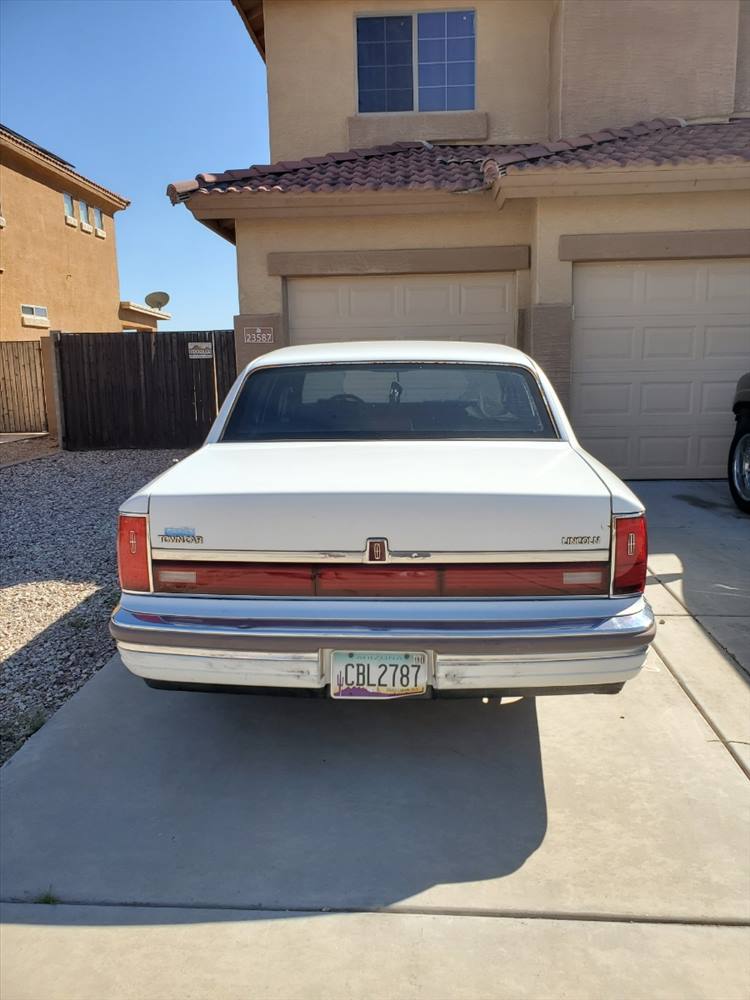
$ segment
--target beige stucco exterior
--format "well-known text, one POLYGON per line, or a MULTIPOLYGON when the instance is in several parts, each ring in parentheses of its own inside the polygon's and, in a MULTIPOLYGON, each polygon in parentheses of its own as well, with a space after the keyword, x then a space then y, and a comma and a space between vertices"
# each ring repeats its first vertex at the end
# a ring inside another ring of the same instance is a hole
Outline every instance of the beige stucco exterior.
MULTIPOLYGON (((735 109, 735 77, 738 49, 738 0, 633 0, 603 3, 599 0, 561 0, 556 38, 557 56, 557 76, 551 80, 552 105, 558 108, 558 120, 551 123, 552 138, 578 134, 584 131, 661 116, 679 116, 690 120, 728 117, 735 109)), ((748 56, 743 51, 743 65, 748 56)))
POLYGON ((457 4, 455 0, 412 0, 398 6, 390 0, 265 0, 263 7, 268 78, 271 160, 287 160, 355 147, 412 138, 443 141, 531 142, 666 115, 677 115, 690 120, 719 119, 750 111, 750 8, 748 0, 478 0, 457 4), (463 8, 476 10, 476 113, 357 114, 355 21, 358 14, 388 14, 463 8))
MULTIPOLYGON (((486 208, 484 212, 449 215, 432 214, 426 215, 405 214, 394 216, 352 218, 287 219, 237 222, 237 244, 240 312, 277 313, 283 310, 283 278, 268 273, 267 254, 276 251, 318 251, 324 247, 331 250, 380 250, 528 244, 531 237, 532 205, 521 201, 509 204, 507 213, 496 213, 489 195, 483 201, 486 208)), ((528 294, 524 290, 520 304, 525 304, 528 294)))
MULTIPOLYGON (((743 282, 750 266, 750 168, 737 157, 677 157, 622 166, 595 159, 580 167, 504 170, 501 155, 489 189, 460 193, 413 187, 294 193, 278 189, 188 195, 187 204, 196 217, 236 243, 240 312, 235 323, 238 364, 285 343, 365 332, 381 338, 394 329, 409 337, 451 323, 456 335, 513 341, 540 362, 571 412, 579 413, 589 433, 607 415, 617 464, 632 474, 716 475, 725 442, 733 369, 750 361, 743 282), (481 288, 511 304, 505 314, 478 323, 453 309, 481 288), (678 445, 661 434, 659 408, 685 411, 678 445), (599 295, 603 319, 593 332, 576 316, 599 295), (433 304, 419 316, 409 310, 419 297, 445 303, 445 315, 433 304), (619 323, 617 290, 625 288, 631 323, 619 323), (617 405, 627 396, 628 433, 619 434, 617 405), (662 336, 669 348, 647 356, 642 345, 662 336), (609 406, 607 384, 611 375, 620 398, 609 406), (691 302, 702 315, 702 327, 690 320, 691 302)), ((388 0, 264 0, 262 11, 256 0, 234 0, 253 17, 256 43, 267 58, 272 159, 293 161, 339 149, 407 140, 510 144, 548 140, 659 117, 715 122, 750 113, 750 0, 471 0, 464 5, 476 12, 476 108, 472 113, 357 115, 355 16, 461 8, 454 0, 415 0, 398 8, 388 0)))
POLYGON ((51 329, 72 332, 115 332, 125 328, 155 330, 158 322, 171 317, 139 303, 120 301, 114 214, 128 206, 127 200, 80 175, 68 164, 13 132, 0 130, 0 341, 37 340, 51 329), (21 305, 47 309, 47 316, 23 316, 21 305), (64 195, 73 198, 73 215, 67 214, 64 195), (93 209, 102 211, 102 225, 96 228, 93 209), (81 218, 81 200, 88 206, 88 222, 81 218))
POLYGON ((485 211, 450 214, 408 214, 365 217, 333 216, 299 219, 290 218, 254 220, 244 219, 237 222, 237 251, 240 312, 245 313, 283 313, 283 277, 268 273, 268 254, 286 251, 355 250, 360 251, 444 247, 529 245, 531 249, 531 269, 520 281, 519 308, 540 304, 572 304, 572 262, 559 259, 559 240, 562 235, 606 232, 615 233, 736 229, 750 218, 750 190, 681 194, 525 199, 507 200, 498 212, 489 196, 479 196, 485 211))
POLYGON ((113 212, 95 201, 91 191, 76 190, 73 182, 56 184, 26 161, 0 163, 0 195, 5 223, 0 234, 0 340, 38 339, 48 328, 26 326, 22 324, 21 304, 47 307, 49 328, 91 332, 119 330, 119 290, 113 212), (105 238, 65 223, 63 191, 102 209, 105 238))
MULTIPOLYGON (((268 81, 271 160, 295 158, 350 148, 347 119, 357 113, 355 22, 356 14, 400 13, 468 7, 476 10, 476 62, 477 110, 488 112, 488 140, 493 142, 532 141, 544 137, 547 131, 548 54, 549 25, 554 7, 554 0, 476 0, 468 5, 450 0, 412 0, 395 8, 392 0, 338 0, 334 3, 311 0, 268 0, 264 5, 268 81)), ((386 131, 381 140, 390 141, 403 136, 389 137, 386 131)), ((368 115, 367 119, 385 118, 389 116, 368 115)), ((440 115, 429 115, 438 124, 440 115)), ((474 138, 457 134, 456 139, 474 138)))

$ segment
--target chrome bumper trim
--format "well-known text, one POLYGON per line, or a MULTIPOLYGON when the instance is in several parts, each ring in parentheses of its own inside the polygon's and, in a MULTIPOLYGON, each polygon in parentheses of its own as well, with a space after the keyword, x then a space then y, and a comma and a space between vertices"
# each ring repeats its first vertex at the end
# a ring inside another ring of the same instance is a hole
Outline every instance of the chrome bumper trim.
POLYGON ((358 644, 361 648, 388 649, 408 642, 407 648, 424 648, 442 654, 525 656, 588 653, 633 652, 647 648, 656 633, 653 612, 645 600, 599 598, 574 602, 492 601, 454 601, 290 600, 182 598, 126 595, 111 617, 110 632, 119 643, 134 643, 155 650, 163 648, 311 654, 335 644, 358 644))

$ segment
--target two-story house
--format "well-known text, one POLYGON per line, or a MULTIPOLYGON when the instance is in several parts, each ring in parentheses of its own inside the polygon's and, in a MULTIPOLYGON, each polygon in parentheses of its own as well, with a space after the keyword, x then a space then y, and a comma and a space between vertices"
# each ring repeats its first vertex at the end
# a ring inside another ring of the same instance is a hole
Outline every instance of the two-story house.
POLYGON ((115 233, 115 213, 128 207, 129 201, 77 172, 69 162, 10 129, 0 125, 0 341, 37 340, 51 329, 75 332, 112 332, 130 328, 155 330, 158 321, 170 316, 146 305, 120 299, 115 233))
POLYGON ((730 403, 735 382, 750 366, 750 3, 746 0, 411 0, 232 0, 267 66, 272 164, 235 169, 169 185, 171 201, 184 203, 196 219, 236 245, 241 313, 236 319, 238 363, 284 343, 400 337, 465 339, 516 344, 537 358, 554 381, 584 445, 619 472, 636 478, 723 476, 732 425, 730 403))

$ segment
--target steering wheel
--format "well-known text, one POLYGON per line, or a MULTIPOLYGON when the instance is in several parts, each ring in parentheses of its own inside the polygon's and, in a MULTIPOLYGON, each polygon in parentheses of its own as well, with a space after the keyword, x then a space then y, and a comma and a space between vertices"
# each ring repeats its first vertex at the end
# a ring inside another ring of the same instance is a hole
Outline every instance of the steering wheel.
POLYGON ((357 396, 351 393, 339 393, 329 398, 329 402, 337 401, 360 404, 364 404, 364 400, 357 396))

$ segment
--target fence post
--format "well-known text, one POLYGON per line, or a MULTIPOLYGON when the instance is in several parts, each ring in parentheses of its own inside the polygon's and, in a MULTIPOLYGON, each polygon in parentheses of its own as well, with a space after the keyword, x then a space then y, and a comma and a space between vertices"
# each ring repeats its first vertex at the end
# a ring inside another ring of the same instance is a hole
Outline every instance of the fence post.
POLYGON ((60 330, 50 331, 48 338, 42 338, 42 360, 45 396, 49 433, 57 437, 58 445, 61 449, 65 447, 65 424, 60 366, 60 340, 61 334, 60 330))

